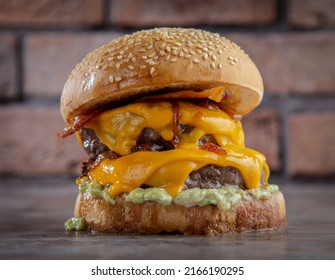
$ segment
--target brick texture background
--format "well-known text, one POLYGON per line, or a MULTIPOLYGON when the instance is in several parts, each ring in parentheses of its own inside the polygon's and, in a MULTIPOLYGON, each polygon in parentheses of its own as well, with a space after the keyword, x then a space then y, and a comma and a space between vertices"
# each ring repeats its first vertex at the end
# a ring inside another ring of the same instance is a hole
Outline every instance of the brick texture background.
POLYGON ((86 27, 103 25, 104 17, 104 0, 69 0, 65 1, 43 0, 32 1, 30 0, 0 0, 0 25, 8 27, 45 27, 49 26, 56 27, 86 27))
POLYGON ((186 1, 180 0, 136 0, 117 0, 112 2, 110 17, 111 23, 126 27, 134 27, 134 22, 140 27, 175 25, 181 26, 200 25, 255 25, 270 24, 275 22, 277 16, 276 9, 276 0, 237 0, 233 1, 209 0, 205 1, 201 0, 186 1))
POLYGON ((59 97, 68 74, 87 53, 100 45, 121 35, 145 28, 156 26, 177 26, 198 27, 220 33, 240 45, 251 57, 259 68, 264 80, 265 96, 259 108, 243 118, 247 146, 265 153, 273 175, 285 182, 305 182, 311 179, 315 181, 334 182, 335 174, 335 0, 285 0, 239 0, 235 1, 221 0, 184 0, 159 1, 147 0, 110 0, 84 1, 16 0, 10 1, 0 0, 0 176, 74 176, 80 172, 80 163, 85 157, 74 137, 63 140, 57 138, 56 134, 64 125, 59 113, 59 97))

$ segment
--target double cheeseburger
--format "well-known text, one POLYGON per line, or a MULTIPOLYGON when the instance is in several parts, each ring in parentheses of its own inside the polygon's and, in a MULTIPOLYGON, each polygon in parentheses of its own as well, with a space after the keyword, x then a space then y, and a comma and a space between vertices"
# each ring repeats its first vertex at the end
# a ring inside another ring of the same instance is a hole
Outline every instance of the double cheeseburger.
POLYGON ((246 53, 238 46, 224 37, 202 30, 174 28, 157 28, 123 36, 106 44, 90 53, 75 67, 65 84, 61 98, 61 113, 68 126, 60 133, 63 138, 75 133, 88 158, 82 165, 82 173, 76 182, 79 186, 79 193, 75 207, 74 218, 68 220, 65 226, 69 229, 84 229, 102 232, 152 234, 167 232, 190 234, 216 234, 278 228, 285 224, 285 205, 284 198, 277 185, 268 184, 269 170, 265 157, 260 153, 244 146, 244 134, 240 120, 242 116, 255 108, 261 101, 263 94, 263 84, 259 71, 246 53))

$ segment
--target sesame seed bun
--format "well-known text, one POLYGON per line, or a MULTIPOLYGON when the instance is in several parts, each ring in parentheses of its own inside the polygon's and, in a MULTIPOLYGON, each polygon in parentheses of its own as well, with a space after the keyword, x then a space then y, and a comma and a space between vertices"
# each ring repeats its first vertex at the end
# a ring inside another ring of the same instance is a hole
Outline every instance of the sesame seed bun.
POLYGON ((61 99, 61 114, 69 124, 75 116, 87 113, 107 104, 115 107, 121 101, 160 93, 183 90, 192 90, 197 91, 222 86, 229 95, 226 99, 222 100, 221 105, 224 110, 233 114, 246 114, 259 104, 263 95, 263 86, 262 79, 258 70, 247 54, 238 46, 224 37, 205 31, 193 29, 171 28, 159 28, 150 30, 146 30, 123 36, 104 45, 90 53, 73 70, 65 84, 61 99))
POLYGON ((115 206, 100 198, 92 198, 88 192, 78 194, 74 213, 75 217, 81 217, 85 219, 86 229, 100 232, 123 233, 154 234, 165 232, 176 232, 186 234, 199 234, 214 235, 232 232, 240 232, 256 230, 266 230, 284 227, 286 223, 285 202, 283 194, 279 191, 272 194, 270 198, 262 200, 258 200, 252 197, 236 204, 227 210, 220 210, 217 206, 213 205, 185 207, 175 204, 165 205, 154 202, 147 202, 140 204, 128 202, 121 196, 117 197, 115 206))

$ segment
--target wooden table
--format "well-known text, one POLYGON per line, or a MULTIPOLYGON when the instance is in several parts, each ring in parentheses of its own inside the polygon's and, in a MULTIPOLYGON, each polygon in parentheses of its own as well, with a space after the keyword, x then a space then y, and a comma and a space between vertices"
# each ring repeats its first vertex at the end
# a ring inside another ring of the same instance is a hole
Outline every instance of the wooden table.
POLYGON ((230 234, 218 237, 196 236, 158 235, 152 236, 128 235, 122 236, 87 232, 66 232, 63 227, 63 223, 67 218, 72 217, 74 202, 77 190, 73 180, 67 179, 47 180, 37 179, 33 180, 13 179, 0 178, 0 259, 7 259, 335 259, 335 185, 319 185, 315 184, 293 185, 284 185, 280 187, 286 196, 288 216, 288 225, 285 230, 256 232, 237 234, 230 234))

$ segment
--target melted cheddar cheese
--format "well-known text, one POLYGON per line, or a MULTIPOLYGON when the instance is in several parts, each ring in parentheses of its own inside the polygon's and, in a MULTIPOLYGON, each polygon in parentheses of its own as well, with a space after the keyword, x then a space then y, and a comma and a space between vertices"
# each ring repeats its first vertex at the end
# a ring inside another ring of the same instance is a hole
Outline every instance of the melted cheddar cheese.
POLYGON ((244 146, 244 133, 240 121, 234 119, 224 112, 218 109, 209 109, 186 102, 179 101, 180 122, 194 127, 190 133, 180 134, 178 143, 174 143, 176 149, 161 152, 143 151, 131 153, 131 149, 135 144, 142 130, 147 127, 154 129, 167 141, 172 141, 174 136, 173 129, 173 111, 171 102, 147 102, 135 103, 107 111, 92 118, 85 126, 94 130, 101 142, 122 156, 116 159, 103 159, 89 172, 88 178, 103 185, 109 185, 109 195, 114 196, 124 193, 128 193, 144 184, 165 189, 171 196, 175 197, 179 194, 186 179, 191 172, 209 164, 234 167, 239 170, 247 188, 254 189, 259 187, 263 168, 266 174, 264 179, 266 183, 269 176, 269 169, 263 155, 244 146), (198 146, 198 142, 201 137, 211 134, 224 152, 218 153, 214 151, 205 150, 198 146))

